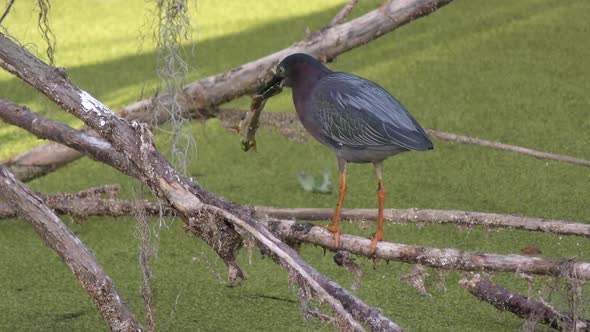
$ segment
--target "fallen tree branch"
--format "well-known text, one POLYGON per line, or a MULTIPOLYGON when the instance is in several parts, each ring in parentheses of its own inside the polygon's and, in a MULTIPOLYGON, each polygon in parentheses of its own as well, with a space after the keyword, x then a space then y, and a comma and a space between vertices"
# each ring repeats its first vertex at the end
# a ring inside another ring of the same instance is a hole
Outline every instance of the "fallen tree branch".
MULTIPOLYGON (((321 60, 326 61, 354 48, 361 46, 416 19, 429 14, 451 2, 453 0, 389 0, 381 7, 351 21, 327 29, 310 39, 299 42, 277 52, 219 74, 193 82, 184 87, 184 100, 174 100, 184 105, 181 113, 187 116, 215 116, 217 106, 241 96, 253 93, 272 76, 271 71, 281 59, 292 53, 301 52, 307 53, 321 60)), ((68 149, 49 143, 38 147, 3 162, 20 179, 26 181, 52 172, 82 156, 68 149)), ((120 116, 130 121, 134 120, 145 123, 151 123, 156 119, 160 124, 170 119, 167 112, 152 113, 166 107, 152 107, 156 104, 165 105, 170 102, 170 95, 161 95, 156 102, 150 97, 122 108, 119 112, 120 116)))
MULTIPOLYGON (((378 246, 385 246, 383 252, 377 250, 376 257, 381 259, 403 261, 409 263, 418 263, 440 268, 470 271, 486 271, 519 272, 542 274, 554 274, 568 262, 550 260, 517 255, 500 255, 464 252, 459 250, 428 248, 383 242, 378 246), (446 261, 453 266, 444 265, 441 261, 448 260, 447 256, 451 258, 455 256, 456 261, 446 261), (414 252, 413 256, 404 256, 409 252, 414 252), (420 260, 433 261, 429 263, 424 263, 420 260)), ((58 213, 71 215, 80 218, 91 216, 110 216, 115 217, 132 215, 136 209, 144 209, 147 214, 157 215, 161 213, 165 215, 174 215, 174 210, 157 202, 147 201, 126 201, 98 198, 84 198, 73 201, 65 198, 69 194, 45 195, 44 198, 48 205, 58 213)), ((315 244, 333 250, 333 242, 331 233, 325 232, 322 227, 309 224, 301 224, 291 221, 268 219, 275 218, 302 217, 302 214, 292 214, 289 209, 280 209, 264 207, 254 207, 257 218, 271 224, 270 229, 281 238, 315 244), (308 234, 303 236, 300 232, 308 234)), ((358 255, 368 256, 366 243, 370 240, 350 235, 341 235, 342 249, 358 255)), ((395 210, 386 211, 385 217, 391 218, 390 212, 400 212, 401 218, 392 220, 406 222, 420 222, 423 217, 420 213, 414 214, 415 209, 395 210)), ((342 209, 342 218, 356 220, 365 216, 363 211, 373 211, 370 209, 342 209)), ((578 263, 573 270, 584 272, 580 276, 581 280, 590 278, 590 265, 586 263, 578 263)), ((0 218, 14 217, 16 212, 0 202, 0 218)), ((303 219, 315 220, 324 219, 332 216, 313 213, 303 215, 303 219)), ((457 216, 457 213, 466 213, 468 220, 473 213, 459 211, 443 211, 437 211, 444 215, 457 216)), ((431 212, 437 210, 423 210, 427 212, 426 218, 432 218, 431 212)), ((498 222, 484 225, 498 226, 498 222)), ((498 218, 513 216, 493 215, 498 218)), ((589 225, 581 224, 572 224, 581 227, 589 225)), ((322 211, 325 209, 308 209, 322 211)))
MULTIPOLYGON (((502 227, 567 235, 574 235, 590 237, 590 224, 576 223, 566 221, 524 217, 510 215, 452 210, 410 209, 384 209, 384 221, 392 223, 432 223, 439 224, 450 223, 459 225, 472 226, 477 225, 489 227, 502 227)), ((279 219, 314 220, 329 220, 333 214, 333 209, 323 208, 280 208, 255 206, 256 213, 259 218, 266 216, 279 219)), ((345 209, 341 210, 341 218, 352 220, 376 220, 377 214, 377 209, 345 209)))
MULTIPOLYGON (((320 301, 330 304, 337 316, 339 323, 351 330, 363 330, 356 320, 367 324, 372 330, 387 331, 402 331, 399 326, 387 318, 378 310, 370 307, 345 289, 318 272, 301 259, 297 253, 278 239, 252 217, 252 211, 224 199, 203 189, 200 185, 181 176, 156 149, 146 126, 134 122, 131 126, 116 115, 85 91, 81 90, 65 77, 63 72, 51 68, 0 34, 0 65, 7 70, 42 92, 54 102, 83 121, 111 144, 103 148, 114 148, 117 153, 128 158, 130 169, 122 169, 122 165, 117 165, 122 172, 133 174, 144 184, 176 210, 185 223, 185 228, 207 242, 226 263, 230 271, 230 280, 245 277, 235 260, 236 253, 241 244, 241 238, 237 231, 245 232, 256 239, 258 245, 309 287, 320 301)), ((84 146, 80 149, 98 159, 95 151, 84 146)), ((104 158, 100 161, 107 163, 113 159, 104 158)))
POLYGON ((548 325, 556 329, 566 331, 588 331, 590 326, 590 322, 586 320, 575 320, 571 317, 545 304, 497 285, 487 279, 482 277, 478 274, 474 274, 459 281, 460 285, 467 289, 474 296, 483 301, 490 303, 500 310, 509 311, 524 319, 531 319, 548 325))
POLYGON ((348 251, 357 255, 376 258, 391 261, 398 261, 413 264, 418 264, 448 270, 478 271, 515 272, 542 275, 559 275, 567 269, 575 279, 590 280, 590 263, 577 263, 566 260, 557 260, 517 255, 505 255, 470 252, 454 249, 442 248, 433 248, 386 242, 378 242, 374 256, 370 256, 370 239, 344 234, 340 235, 340 247, 336 248, 332 233, 328 231, 323 227, 311 224, 301 224, 293 221, 269 219, 264 221, 269 229, 279 237, 289 241, 302 242, 317 245, 334 251, 338 249, 348 251))
MULTIPOLYGON (((524 217, 509 215, 451 210, 413 209, 385 209, 384 214, 384 221, 392 223, 422 223, 453 224, 467 226, 501 227, 566 235, 572 235, 590 237, 590 224, 578 223, 566 221, 524 217)), ((66 214, 78 218, 83 218, 91 216, 107 216, 116 217, 133 215, 134 209, 141 209, 150 215, 174 215, 174 210, 158 202, 146 200, 129 201, 96 197, 86 197, 84 191, 76 193, 39 194, 44 198, 47 204, 59 214, 66 214)), ((268 218, 306 220, 328 220, 332 218, 333 210, 326 208, 282 208, 258 206, 253 206, 257 219, 268 218)), ((376 220, 377 209, 350 209, 344 208, 341 212, 341 219, 354 221, 363 220, 376 220)), ((16 212, 7 205, 0 202, 0 219, 16 217, 16 212)), ((102 190, 108 190, 108 186, 102 190)))
POLYGON ((9 202, 16 211, 28 222, 47 245, 63 258, 65 262, 75 275, 81 285, 90 296, 92 300, 98 308, 102 317, 109 325, 112 331, 142 331, 143 329, 114 286, 112 281, 91 251, 87 249, 78 237, 44 204, 43 200, 34 193, 26 186, 20 182, 10 173, 5 168, 0 166, 0 196, 5 202, 9 202))
MULTIPOLYGON (((590 160, 581 159, 569 156, 540 151, 518 146, 480 139, 473 137, 463 136, 431 129, 426 129, 429 136, 443 140, 466 144, 470 144, 493 148, 527 155, 542 159, 554 160, 584 166, 590 166, 590 160)), ((292 140, 299 142, 303 141, 309 136, 298 120, 295 113, 271 112, 266 111, 260 115, 260 126, 273 128, 278 130, 282 134, 292 140)), ((232 129, 239 123, 241 116, 247 111, 232 109, 222 109, 217 113, 223 126, 232 129)))

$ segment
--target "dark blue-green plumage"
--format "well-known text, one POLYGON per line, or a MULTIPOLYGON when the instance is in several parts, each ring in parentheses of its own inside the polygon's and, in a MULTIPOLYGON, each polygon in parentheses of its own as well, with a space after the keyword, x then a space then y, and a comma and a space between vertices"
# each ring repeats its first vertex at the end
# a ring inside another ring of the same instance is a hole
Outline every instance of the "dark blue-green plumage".
POLYGON ((286 79, 285 85, 292 87, 295 107, 301 121, 310 134, 333 150, 339 158, 349 162, 377 162, 403 151, 416 150, 429 150, 433 147, 424 130, 399 101, 383 88, 373 82, 349 73, 333 72, 313 58, 304 54, 295 54, 287 57, 279 65, 277 70, 282 72, 286 79))
POLYGON ((373 162, 378 180, 378 228, 371 241, 370 254, 375 253, 378 242, 383 240, 383 214, 385 202, 385 193, 382 174, 383 160, 398 153, 413 150, 429 150, 433 147, 424 130, 397 99, 384 89, 375 83, 349 73, 333 72, 309 55, 299 53, 290 55, 281 61, 277 67, 275 77, 258 92, 264 97, 272 94, 273 88, 279 83, 292 88, 296 112, 303 125, 312 136, 333 150, 338 160, 340 175, 339 197, 331 224, 326 228, 334 233, 337 248, 339 244, 340 230, 339 226, 340 212, 346 191, 346 162, 364 163, 373 162))

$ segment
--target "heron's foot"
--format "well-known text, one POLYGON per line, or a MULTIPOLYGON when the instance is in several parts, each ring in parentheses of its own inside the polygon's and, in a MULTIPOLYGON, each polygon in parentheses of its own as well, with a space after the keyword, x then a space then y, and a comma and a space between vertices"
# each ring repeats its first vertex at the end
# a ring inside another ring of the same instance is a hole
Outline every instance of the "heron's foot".
POLYGON ((335 239, 335 245, 336 249, 339 249, 340 240, 340 236, 341 232, 338 224, 337 224, 331 223, 333 224, 327 225, 324 227, 329 231, 333 233, 334 241, 335 239))
POLYGON ((383 235, 382 231, 377 231, 373 236, 371 240, 370 249, 370 256, 373 256, 376 250, 376 248, 377 242, 382 241, 383 241, 383 235))

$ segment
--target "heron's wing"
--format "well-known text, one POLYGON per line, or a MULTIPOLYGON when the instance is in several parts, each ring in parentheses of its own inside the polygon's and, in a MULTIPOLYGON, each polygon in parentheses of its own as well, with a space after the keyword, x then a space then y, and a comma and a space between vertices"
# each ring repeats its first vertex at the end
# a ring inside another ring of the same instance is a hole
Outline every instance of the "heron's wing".
POLYGON ((378 85, 370 81, 351 74, 336 72, 323 78, 317 83, 311 98, 311 105, 315 111, 323 134, 339 144, 359 148, 399 147, 411 150, 423 150, 432 149, 432 145, 423 129, 398 100, 378 85))

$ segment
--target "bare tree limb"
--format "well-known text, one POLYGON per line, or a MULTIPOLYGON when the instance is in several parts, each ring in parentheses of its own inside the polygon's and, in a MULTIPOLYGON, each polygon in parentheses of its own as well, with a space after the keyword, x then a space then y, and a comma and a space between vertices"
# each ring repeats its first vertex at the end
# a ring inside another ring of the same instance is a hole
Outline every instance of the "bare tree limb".
MULTIPOLYGON (((415 209, 384 209, 384 221, 392 223, 434 223, 443 224, 447 223, 468 226, 501 227, 566 235, 573 235, 590 237, 590 224, 578 223, 568 221, 534 218, 500 214, 450 210, 415 209)), ((174 215, 174 210, 169 207, 156 202, 144 200, 128 201, 87 196, 86 191, 76 193, 70 193, 40 194, 51 208, 62 214, 66 214, 79 218, 84 218, 90 216, 110 216, 115 217, 132 215, 134 210, 139 208, 151 215, 174 215)), ((308 220, 329 220, 332 216, 333 210, 325 208, 282 208, 259 206, 253 206, 256 216, 260 219, 266 218, 308 220)), ((345 209, 341 210, 341 218, 353 221, 364 220, 376 220, 377 209, 345 209)), ((16 216, 16 212, 7 205, 3 205, 0 201, 0 220, 16 216)), ((93 192, 109 192, 117 190, 109 185, 101 188, 91 188, 87 190, 93 192)))
MULTIPOLYGON (((379 249, 376 253, 377 258, 388 260, 396 260, 412 263, 418 263, 422 264, 422 260, 433 261, 425 264, 433 267, 471 271, 490 271, 519 272, 543 274, 554 274, 570 263, 516 255, 499 255, 465 252, 452 249, 443 249, 427 248, 383 242, 378 246, 385 246, 382 253, 379 249), (457 261, 448 261, 444 256, 453 257, 457 261), (413 256, 407 256, 407 252, 414 252, 413 256), (446 260, 445 264, 440 262, 446 260)), ((97 198, 83 198, 72 201, 66 197, 74 194, 56 194, 43 196, 49 206, 58 213, 66 214, 82 218, 90 216, 125 216, 132 215, 136 209, 145 209, 146 213, 156 215, 160 213, 170 215, 175 212, 167 206, 161 206, 158 202, 144 201, 126 201, 97 198)), ((266 221, 271 224, 270 229, 282 238, 319 245, 332 250, 333 240, 330 233, 324 232, 321 227, 308 224, 299 224, 292 221, 274 220, 266 221), (305 237, 299 233, 306 233, 305 237)), ((289 213, 291 209, 279 209, 264 207, 255 207, 256 215, 258 219, 294 217, 312 220, 325 219, 326 215, 311 213, 305 215, 289 213)), ((426 216, 421 215, 418 209, 401 210, 401 218, 402 222, 418 222, 423 218, 432 218, 432 213, 439 212, 443 215, 442 220, 446 220, 444 214, 456 218, 462 214, 467 215, 468 221, 472 216, 479 214, 460 211, 446 211, 426 210, 426 216)), ((343 249, 358 255, 368 256, 364 249, 368 248, 366 244, 369 240, 349 235, 344 235, 341 239, 343 249)), ((365 217, 364 211, 373 211, 370 209, 343 209, 342 217, 354 220, 365 217)), ((579 276, 582 280, 590 277, 590 265, 586 263, 579 263, 572 269, 583 272, 579 276)), ((0 203, 0 218, 6 218, 15 216, 15 211, 0 203)), ((504 217, 510 218, 513 216, 492 215, 500 220, 504 217)), ((498 223, 484 223, 484 225, 498 225, 498 223)), ((573 224, 582 227, 586 224, 573 224)), ((526 221, 527 218, 517 217, 526 221)), ((531 220, 536 223, 536 218, 531 220)))
MULTIPOLYGON (((491 227, 503 227, 534 231, 546 232, 565 235, 574 235, 590 237, 590 224, 576 223, 566 221, 524 217, 510 215, 452 210, 410 209, 384 209, 384 221, 394 223, 436 223, 440 224, 449 223, 468 226, 477 225, 491 227)), ((332 218, 333 210, 326 208, 289 208, 255 207, 256 213, 259 218, 266 216, 279 219, 316 220, 328 220, 332 218)), ((376 220, 377 214, 377 209, 342 209, 340 218, 352 220, 376 220)))
POLYGON ((474 274, 459 281, 459 283, 473 295, 483 301, 490 303, 500 310, 509 311, 522 318, 535 320, 559 330, 570 331, 588 331, 590 326, 590 322, 586 320, 575 320, 571 317, 545 304, 497 285, 478 274, 474 274))
POLYGON ((478 271, 516 272, 541 275, 559 275, 565 270, 569 271, 574 278, 585 280, 590 279, 590 263, 577 263, 566 260, 555 260, 517 255, 504 255, 470 252, 454 249, 442 248, 433 248, 385 242, 378 242, 374 256, 370 256, 370 239, 344 234, 340 235, 340 247, 336 248, 332 233, 328 231, 323 227, 311 224, 300 224, 293 221, 269 219, 265 221, 271 231, 286 240, 314 244, 334 251, 338 249, 345 250, 357 255, 381 259, 422 265, 449 270, 478 271))
MULTIPOLYGON (((116 115, 85 91, 81 90, 65 77, 63 72, 51 68, 0 34, 0 65, 40 91, 64 109, 81 119, 90 127, 98 132, 118 153, 127 157, 130 163, 130 170, 121 170, 126 173, 135 173, 139 180, 176 210, 185 223, 185 228, 205 240, 227 264, 230 271, 230 278, 244 278, 244 274, 235 262, 236 252, 241 244, 241 236, 236 232, 238 228, 257 239, 257 244, 306 284, 320 300, 331 305, 341 323, 351 330, 363 330, 356 320, 366 323, 372 330, 387 331, 402 331, 399 326, 384 316, 379 310, 371 308, 352 294, 315 270, 299 257, 297 253, 274 236, 262 225, 251 217, 251 210, 230 202, 205 190, 198 184, 182 177, 154 147, 150 134, 146 127, 135 122, 131 126, 116 115)), ((95 153, 90 149, 83 149, 86 154, 95 153)))
MULTIPOLYGON (((122 200, 99 198, 73 198, 60 194, 57 195, 53 194, 49 195, 37 194, 45 200, 46 204, 58 214, 69 215, 75 218, 86 218, 92 216, 104 216, 115 217, 132 216, 137 208, 149 215, 159 216, 161 214, 167 216, 175 215, 174 210, 168 206, 161 206, 160 202, 144 200, 126 201, 122 200)), ((12 218, 17 216, 17 212, 7 204, 0 201, 0 219, 12 218)))
MULTIPOLYGON (((134 167, 130 164, 129 160, 116 151, 109 143, 100 138, 88 134, 89 130, 80 130, 74 129, 66 125, 36 114, 26 107, 18 105, 8 100, 0 99, 0 117, 5 122, 19 127, 25 129, 39 138, 47 139, 64 144, 59 146, 77 153, 84 153, 98 161, 102 161, 120 170, 131 176, 136 175, 134 167)), ((22 163, 17 169, 21 172, 37 171, 39 167, 49 167, 53 169, 58 166, 64 166, 59 164, 47 165, 32 165, 28 164, 23 167, 22 163), (28 167, 37 167, 32 170, 28 167)), ((7 166, 11 168, 12 163, 9 159, 7 166)), ((49 158, 55 158, 50 153, 49 158)), ((45 152, 48 150, 41 150, 45 152)))
POLYGON ((430 129, 426 129, 427 133, 432 137, 447 141, 490 147, 496 149, 514 152, 531 156, 542 159, 554 160, 569 163, 590 167, 590 161, 569 156, 545 152, 517 146, 502 143, 493 141, 485 140, 473 137, 463 136, 430 129))
POLYGON ((36 195, 4 168, 0 166, 0 198, 12 205, 34 229, 47 245, 59 254, 74 273, 81 285, 89 295, 99 310, 102 317, 109 325, 112 331, 142 331, 143 329, 120 295, 115 288, 112 281, 93 255, 64 223, 46 206, 41 198, 36 195))
MULTIPOLYGON (((204 115, 215 116, 217 106, 241 96, 252 93, 271 77, 271 70, 281 59, 290 54, 298 52, 308 53, 324 61, 357 47, 361 46, 416 19, 429 14, 451 2, 453 0, 403 0, 393 1, 389 0, 381 7, 351 21, 327 29, 313 38, 296 43, 282 50, 225 72, 190 83, 184 88, 185 98, 181 103, 185 106, 181 113, 187 116, 204 115)), ((44 144, 4 162, 23 181, 42 176, 80 158, 83 154, 75 154, 71 150, 63 148, 55 149, 55 144, 44 144)), ((152 107, 156 104, 165 104, 171 100, 169 95, 158 96, 157 102, 150 98, 136 102, 121 109, 118 115, 129 120, 135 120, 145 123, 151 123, 155 118, 160 124, 170 118, 166 112, 152 113, 164 109, 152 107)))

